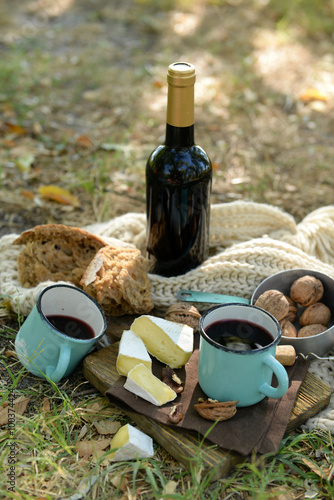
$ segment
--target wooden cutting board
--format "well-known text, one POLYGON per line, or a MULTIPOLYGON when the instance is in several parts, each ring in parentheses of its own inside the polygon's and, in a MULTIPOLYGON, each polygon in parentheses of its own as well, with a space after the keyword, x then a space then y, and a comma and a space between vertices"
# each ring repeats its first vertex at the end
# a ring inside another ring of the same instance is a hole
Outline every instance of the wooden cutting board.
MULTIPOLYGON (((229 473, 232 468, 245 459, 236 453, 227 451, 214 445, 208 441, 199 438, 186 431, 163 425, 132 410, 127 410, 123 412, 144 432, 149 435, 189 470, 197 456, 201 455, 204 469, 212 472, 212 480, 216 480, 229 473)), ((328 404, 331 396, 331 391, 329 387, 308 372, 300 389, 287 426, 287 432, 293 430, 328 404)), ((104 395, 109 387, 117 381, 120 377, 116 369, 116 360, 118 352, 118 343, 115 343, 88 356, 84 361, 84 376, 104 395)), ((114 327, 113 331, 117 339, 119 335, 114 327)))

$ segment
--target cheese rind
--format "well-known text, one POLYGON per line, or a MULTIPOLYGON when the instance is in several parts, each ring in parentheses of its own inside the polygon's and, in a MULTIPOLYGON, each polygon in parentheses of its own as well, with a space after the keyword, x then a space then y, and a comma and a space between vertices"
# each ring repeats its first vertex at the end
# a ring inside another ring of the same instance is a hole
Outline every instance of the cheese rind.
POLYGON ((110 449, 114 450, 109 457, 111 461, 118 461, 153 457, 154 453, 153 446, 153 442, 152 438, 130 424, 126 424, 119 429, 110 442, 110 449))
POLYGON ((116 366, 117 372, 121 375, 127 376, 129 371, 133 368, 138 364, 143 363, 151 372, 152 368, 152 361, 148 353, 144 343, 140 337, 130 330, 127 330, 123 332, 120 342, 118 354, 116 362, 116 366))
POLYGON ((161 406, 175 399, 177 395, 170 387, 155 376, 143 364, 139 364, 132 369, 128 374, 127 379, 124 385, 124 388, 145 400, 157 406, 161 406))
POLYGON ((193 329, 187 325, 173 322, 165 319, 147 315, 142 315, 134 320, 131 326, 131 330, 142 339, 149 353, 155 357, 161 362, 166 364, 172 368, 179 368, 185 364, 189 359, 193 351, 193 339, 194 341, 193 329))

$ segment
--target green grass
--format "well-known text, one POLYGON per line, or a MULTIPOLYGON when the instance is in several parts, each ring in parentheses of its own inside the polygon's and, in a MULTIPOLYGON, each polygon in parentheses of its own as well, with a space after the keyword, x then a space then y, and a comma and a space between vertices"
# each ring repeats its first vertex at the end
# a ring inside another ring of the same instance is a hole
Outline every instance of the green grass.
MULTIPOLYGON (((78 58, 77 66, 62 57, 61 26, 49 25, 55 36, 55 47, 44 47, 44 38, 37 32, 15 44, 0 47, 0 111, 14 112, 1 118, 26 126, 30 130, 35 121, 44 129, 34 144, 32 137, 27 145, 36 147, 36 173, 24 183, 16 172, 14 186, 35 189, 37 183, 48 184, 50 176, 53 182, 83 193, 92 221, 107 220, 116 213, 107 193, 122 193, 123 179, 113 174, 122 171, 141 176, 139 181, 127 181, 130 194, 124 195, 124 208, 130 196, 144 198, 144 165, 150 149, 155 143, 165 112, 149 110, 150 98, 161 91, 153 86, 148 68, 151 64, 158 77, 165 74, 162 68, 183 49, 186 56, 194 54, 187 48, 187 38, 180 42, 162 16, 155 25, 154 13, 161 10, 165 13, 181 10, 189 11, 202 4, 198 0, 166 0, 159 4, 154 0, 135 0, 133 9, 119 19, 125 25, 138 29, 138 21, 148 16, 154 32, 162 23, 162 28, 152 40, 155 49, 144 54, 141 45, 127 52, 121 80, 128 86, 116 93, 122 53, 111 52, 112 47, 105 35, 82 38, 71 49, 78 58), (79 150, 75 143, 75 134, 86 133, 98 144, 105 143, 120 145, 135 144, 135 150, 79 150), (65 113, 78 117, 79 130, 64 120, 65 113), (85 92, 101 88, 101 94, 91 100, 85 98, 85 92), (43 146, 53 154, 49 157, 37 156, 39 146, 43 146), (87 116, 101 110, 101 115, 89 121, 87 116), (50 107, 49 114, 42 110, 44 104, 50 107), (31 96, 38 96, 38 101, 31 100, 31 96), (57 128, 49 127, 55 121, 57 128)), ((7 499, 65 498, 81 490, 85 499, 133 497, 137 500, 163 499, 271 499, 283 494, 289 499, 315 495, 320 499, 334 498, 333 436, 319 429, 307 433, 300 429, 293 434, 285 436, 278 453, 244 460, 228 477, 212 482, 213 471, 204 471, 201 447, 189 471, 177 463, 155 442, 155 459, 113 464, 108 461, 108 449, 97 456, 78 457, 75 447, 79 440, 104 439, 97 432, 89 409, 98 404, 97 418, 117 420, 123 424, 129 420, 98 394, 77 398, 73 394, 82 387, 69 389, 67 385, 52 385, 36 378, 29 386, 26 371, 5 351, 12 350, 16 328, 2 326, 0 358, 0 406, 13 394, 30 398, 29 404, 22 416, 17 414, 14 439, 17 453, 15 493, 8 491, 5 474, 0 475, 0 496, 7 499)), ((194 48, 195 57, 202 53, 199 75, 199 83, 208 67, 217 81, 217 106, 227 109, 229 117, 215 120, 219 127, 208 132, 213 155, 222 166, 215 179, 224 183, 228 169, 236 163, 236 176, 251 178, 243 184, 220 188, 218 195, 231 192, 242 197, 266 202, 268 189, 274 190, 277 176, 281 185, 302 181, 302 186, 292 197, 291 212, 301 203, 304 212, 310 212, 305 184, 313 187, 315 175, 331 168, 333 161, 331 149, 320 151, 320 160, 308 155, 303 144, 295 158, 266 159, 261 154, 261 136, 256 149, 247 139, 254 131, 247 124, 250 110, 261 117, 261 112, 253 102, 246 105, 242 94, 245 88, 255 89, 265 105, 281 112, 281 95, 274 89, 263 86, 259 76, 246 61, 252 60, 250 38, 228 36, 223 41, 218 35, 206 43, 207 25, 222 34, 219 16, 232 13, 237 16, 245 10, 261 14, 273 31, 291 33, 291 39, 300 37, 315 48, 314 39, 330 37, 334 30, 334 1, 296 0, 272 0, 265 2, 209 0, 203 14, 203 38, 196 32, 188 41, 194 48), (236 135, 227 125, 233 123, 244 132, 225 164, 225 156, 236 135), (216 72, 215 60, 225 62, 222 74, 216 72), (295 175, 297 169, 296 159, 306 167, 295 175), (212 8, 215 22, 209 17, 212 8), (219 143, 223 137, 226 149, 219 143), (278 164, 282 170, 274 174, 278 164)), ((8 445, 13 439, 4 425, 0 431, 0 471, 8 471, 8 445)), ((206 102, 198 106, 198 115, 209 119, 198 124, 204 132, 215 118, 206 102)), ((87 21, 111 22, 108 13, 91 11, 87 21)), ((13 169, 2 165, 0 160, 0 183, 13 176, 13 169)), ((315 116, 309 111, 313 118, 323 121, 327 114, 315 116)), ((20 145, 27 137, 15 138, 15 145, 20 145)), ((318 195, 315 205, 322 203, 322 195, 318 195)), ((146 32, 143 28, 138 34, 144 38, 146 32)), ((328 189, 330 203, 333 190, 328 189)), ((80 225, 86 221, 80 214, 80 225)))
MULTIPOLYGON (((17 411, 14 429, 2 424, 0 435, 0 469, 5 472, 0 476, 0 490, 4 499, 31 499, 42 498, 49 499, 69 497, 79 491, 83 491, 85 499, 121 498, 127 491, 130 498, 141 500, 178 499, 200 500, 237 499, 244 498, 257 500, 274 499, 284 492, 287 498, 304 498, 305 492, 317 494, 315 498, 328 499, 333 498, 334 452, 333 438, 330 433, 319 429, 306 433, 300 430, 285 436, 277 453, 246 459, 233 470, 229 476, 213 481, 215 470, 204 470, 201 446, 199 444, 197 455, 187 470, 166 453, 158 444, 154 442, 155 456, 151 459, 115 463, 108 460, 109 449, 84 457, 77 455, 76 444, 80 441, 111 439, 111 435, 98 435, 94 422, 107 419, 118 421, 121 425, 131 421, 119 410, 114 407, 101 395, 95 393, 86 397, 75 396, 77 388, 69 389, 66 384, 52 384, 36 378, 36 382, 27 386, 25 380, 27 373, 14 358, 6 358, 6 349, 2 349, 1 368, 7 372, 7 384, 0 400, 0 408, 6 401, 23 396, 29 398, 29 403, 22 416, 17 411), (7 476, 10 471, 10 445, 15 447, 15 491, 8 490, 7 476)), ((10 348, 15 336, 15 329, 4 326, 0 332, 10 348)))
POLYGON ((331 36, 334 30, 334 2, 331 0, 320 1, 308 0, 271 0, 268 4, 268 8, 276 17, 278 29, 286 29, 293 25, 297 25, 305 30, 306 34, 310 36, 315 36, 321 34, 325 34, 331 36))
POLYGON ((26 97, 28 89, 26 83, 27 78, 25 65, 23 64, 24 56, 20 50, 11 49, 8 52, 1 55, 0 70, 0 113, 2 107, 10 104, 17 117, 17 123, 21 125, 21 121, 26 117, 28 106, 23 103, 22 99, 18 100, 16 98, 17 92, 23 92, 24 97, 26 97))
POLYGON ((258 461, 243 464, 239 467, 241 476, 240 478, 239 489, 251 493, 251 497, 260 500, 267 498, 268 488, 283 488, 287 491, 290 489, 301 493, 312 489, 318 492, 317 498, 332 498, 334 493, 334 486, 331 480, 334 470, 333 447, 333 439, 330 433, 317 429, 311 432, 287 435, 282 441, 278 454, 265 456, 258 461), (262 459, 266 461, 265 466, 261 467, 262 459))

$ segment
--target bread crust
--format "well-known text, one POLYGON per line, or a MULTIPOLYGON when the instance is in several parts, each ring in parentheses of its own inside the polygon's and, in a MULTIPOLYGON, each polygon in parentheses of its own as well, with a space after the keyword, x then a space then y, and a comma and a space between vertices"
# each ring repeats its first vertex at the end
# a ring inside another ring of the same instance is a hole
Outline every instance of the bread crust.
POLYGON ((68 226, 60 224, 47 224, 37 226, 22 233, 18 238, 14 240, 13 244, 18 245, 24 245, 18 256, 18 277, 21 284, 25 287, 33 287, 42 282, 47 281, 70 281, 77 286, 88 265, 99 249, 105 246, 106 242, 101 238, 80 228, 68 226))
POLYGON ((126 314, 144 314, 150 312, 154 306, 151 294, 151 285, 148 276, 149 261, 141 255, 140 251, 136 248, 116 247, 110 245, 104 247, 98 251, 96 255, 87 268, 80 282, 80 284, 87 293, 94 297, 103 308, 107 314, 114 316, 126 314))
POLYGON ((18 255, 18 274, 19 280, 24 287, 33 287, 44 281, 67 281, 82 288, 98 302, 107 314, 115 316, 126 314, 144 314, 150 312, 154 306, 151 294, 151 286, 148 276, 149 261, 142 256, 140 251, 134 247, 109 245, 101 238, 83 229, 59 224, 48 224, 35 227, 21 234, 12 244, 24 246, 18 255))

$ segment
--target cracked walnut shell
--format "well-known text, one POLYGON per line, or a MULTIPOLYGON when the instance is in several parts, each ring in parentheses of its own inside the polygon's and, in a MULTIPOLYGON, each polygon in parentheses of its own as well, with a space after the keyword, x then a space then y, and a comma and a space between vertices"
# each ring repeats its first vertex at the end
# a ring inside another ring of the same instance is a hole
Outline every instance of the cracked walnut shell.
POLYGON ((163 382, 171 388, 177 394, 181 393, 183 390, 182 382, 176 374, 173 369, 168 366, 167 366, 162 369, 162 382, 163 382))
POLYGON ((227 420, 233 417, 237 411, 236 405, 239 401, 234 401, 220 402, 209 398, 206 401, 195 404, 194 407, 199 414, 204 418, 208 420, 215 421, 220 421, 227 420))
POLYGON ((176 424, 177 423, 181 421, 184 417, 183 412, 183 408, 182 403, 178 403, 172 407, 170 412, 168 416, 169 421, 176 424))

